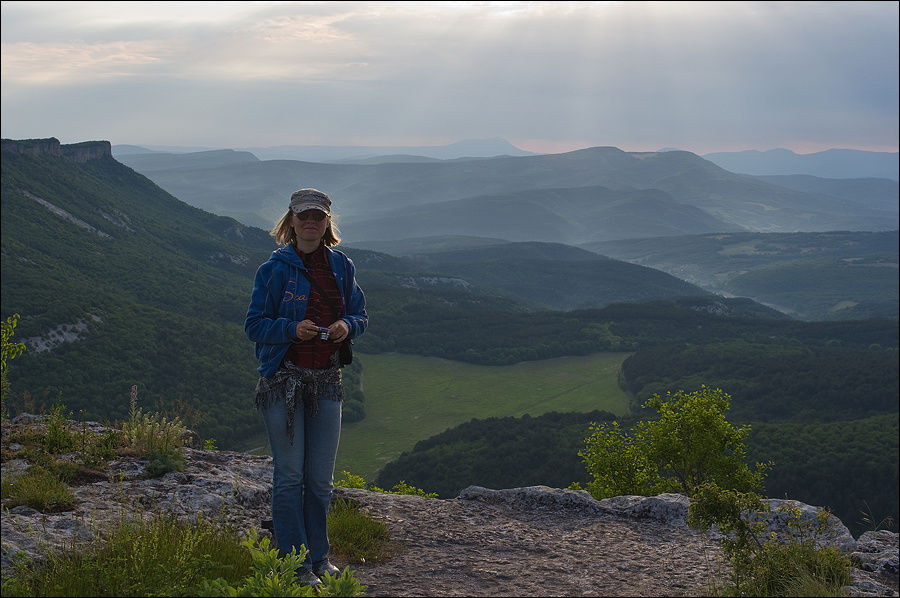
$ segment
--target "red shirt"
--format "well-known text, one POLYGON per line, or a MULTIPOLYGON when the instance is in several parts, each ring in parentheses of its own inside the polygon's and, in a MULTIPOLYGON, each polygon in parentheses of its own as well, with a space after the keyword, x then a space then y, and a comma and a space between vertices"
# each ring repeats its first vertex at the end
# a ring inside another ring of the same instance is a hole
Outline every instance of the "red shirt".
MULTIPOLYGON (((338 288, 334 274, 324 249, 324 245, 320 244, 316 250, 306 255, 294 247, 295 251, 306 267, 309 275, 325 293, 326 297, 322 296, 315 284, 311 284, 305 318, 312 321, 321 327, 327 327, 343 316, 343 299, 338 288)), ((314 340, 294 342, 286 356, 300 368, 321 369, 328 367, 330 358, 341 346, 330 340, 322 340, 317 336, 314 340)))

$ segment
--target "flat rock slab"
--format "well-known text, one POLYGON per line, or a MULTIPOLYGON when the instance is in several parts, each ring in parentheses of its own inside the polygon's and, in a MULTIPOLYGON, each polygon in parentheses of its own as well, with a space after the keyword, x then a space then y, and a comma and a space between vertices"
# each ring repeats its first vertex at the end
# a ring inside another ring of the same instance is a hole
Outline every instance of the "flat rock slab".
POLYGON ((549 505, 527 507, 516 501, 469 499, 437 500, 405 495, 380 495, 361 490, 339 488, 335 494, 358 501, 367 513, 387 524, 392 539, 406 546, 387 563, 351 565, 359 581, 368 586, 366 596, 691 596, 703 592, 709 584, 728 575, 718 542, 700 531, 652 520, 627 518, 572 504, 570 509, 549 505))

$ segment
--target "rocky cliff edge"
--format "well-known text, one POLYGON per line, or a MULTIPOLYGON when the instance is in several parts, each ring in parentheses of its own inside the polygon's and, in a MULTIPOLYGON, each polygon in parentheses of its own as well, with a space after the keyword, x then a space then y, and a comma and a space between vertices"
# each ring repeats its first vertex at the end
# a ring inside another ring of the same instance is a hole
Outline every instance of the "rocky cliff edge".
MULTIPOLYGON (((370 596, 663 596, 696 595, 727 575, 718 536, 715 532, 703 533, 684 524, 690 499, 674 493, 652 497, 623 496, 597 501, 586 492, 538 486, 496 490, 471 485, 456 498, 443 500, 381 493, 359 489, 337 488, 334 496, 356 501, 366 513, 386 523, 392 540, 400 549, 385 563, 336 563, 340 566, 350 565, 370 596)), ((5 570, 16 552, 40 560, 46 549, 69 550, 90 546, 113 524, 137 512, 172 513, 188 519, 200 515, 222 518, 239 530, 261 529, 261 521, 269 517, 272 469, 271 458, 235 452, 184 448, 186 468, 157 478, 145 478, 146 460, 126 457, 110 462, 106 470, 74 487, 76 505, 72 511, 45 514, 25 505, 2 510, 2 563, 5 570)), ((861 564, 853 573, 854 583, 845 590, 852 596, 897 596, 898 534, 886 531, 868 532, 856 540, 836 518, 827 533, 818 538, 822 545, 835 544, 858 557, 861 564)), ((30 465, 23 459, 11 458, 1 464, 4 484, 22 473, 30 465)), ((801 509, 804 518, 815 518, 819 508, 792 501, 771 501, 774 510, 783 505, 801 509)), ((16 447, 10 444, 9 425, 3 427, 3 455, 15 455, 16 447)), ((766 522, 775 533, 784 534, 784 527, 776 512, 766 522)))

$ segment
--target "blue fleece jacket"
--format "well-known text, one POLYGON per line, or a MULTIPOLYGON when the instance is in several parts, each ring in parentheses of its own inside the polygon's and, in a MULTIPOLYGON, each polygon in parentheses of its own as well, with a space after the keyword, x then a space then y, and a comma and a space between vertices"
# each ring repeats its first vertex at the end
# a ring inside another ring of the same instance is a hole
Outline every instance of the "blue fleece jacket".
MULTIPOLYGON (((297 341, 295 334, 297 324, 304 319, 310 292, 310 282, 300 271, 306 269, 293 247, 288 245, 273 252, 271 257, 258 268, 245 321, 245 332, 250 340, 254 342, 261 375, 267 378, 272 376, 280 365, 292 343, 297 341)), ((344 304, 344 315, 342 319, 349 325, 349 339, 356 338, 366 330, 368 322, 365 297, 355 278, 355 265, 344 253, 326 247, 325 251, 333 270, 344 304)))

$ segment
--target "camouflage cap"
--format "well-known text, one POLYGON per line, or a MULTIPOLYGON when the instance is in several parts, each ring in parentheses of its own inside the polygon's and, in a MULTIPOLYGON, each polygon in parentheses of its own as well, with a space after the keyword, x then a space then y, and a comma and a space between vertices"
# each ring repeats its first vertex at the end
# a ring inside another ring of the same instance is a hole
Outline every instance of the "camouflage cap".
POLYGON ((290 202, 290 209, 298 214, 306 210, 315 209, 330 215, 331 200, 329 196, 325 193, 313 188, 306 188, 295 191, 292 195, 290 202))

